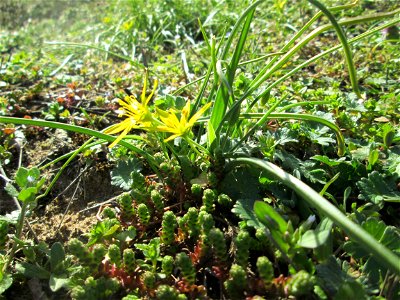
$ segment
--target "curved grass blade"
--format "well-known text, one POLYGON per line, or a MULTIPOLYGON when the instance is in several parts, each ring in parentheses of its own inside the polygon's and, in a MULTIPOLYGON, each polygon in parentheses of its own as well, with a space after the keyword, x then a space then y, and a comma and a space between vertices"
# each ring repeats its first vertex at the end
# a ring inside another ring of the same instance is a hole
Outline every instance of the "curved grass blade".
MULTIPOLYGON (((43 127, 57 128, 62 129, 69 131, 76 132, 95 137, 109 142, 113 142, 113 141, 118 138, 98 131, 86 128, 79 126, 50 121, 40 120, 27 119, 23 118, 7 117, 0 117, 0 123, 20 124, 25 125, 31 125, 43 127)), ((118 144, 125 147, 130 150, 146 158, 146 159, 151 157, 144 151, 138 148, 131 144, 121 140, 118 144)))
POLYGON ((311 206, 319 211, 330 219, 348 234, 350 238, 362 244, 365 250, 372 254, 379 262, 388 268, 397 275, 400 275, 400 258, 385 246, 380 243, 375 239, 359 225, 353 222, 349 219, 336 207, 305 183, 286 172, 277 166, 269 162, 254 158, 236 158, 227 167, 231 167, 242 164, 251 165, 258 167, 263 170, 282 183, 292 189, 311 206))
POLYGON ((323 12, 332 24, 332 25, 336 32, 341 43, 344 52, 350 79, 353 89, 356 95, 360 98, 362 98, 358 84, 357 75, 350 48, 345 35, 342 28, 338 23, 335 18, 332 14, 323 4, 316 0, 308 0, 311 4, 315 6, 323 12))
MULTIPOLYGON (((229 105, 234 102, 233 98, 233 94, 229 94, 229 90, 227 88, 227 83, 231 91, 234 77, 244 46, 250 27, 251 22, 253 18, 256 7, 265 0, 259 0, 249 6, 236 23, 224 47, 220 60, 224 60, 226 59, 234 39, 242 23, 244 22, 242 30, 240 34, 239 40, 234 50, 233 55, 227 68, 226 76, 227 82, 220 85, 216 96, 214 106, 211 113, 210 122, 215 130, 217 136, 219 136, 219 132, 221 128, 221 122, 229 105)), ((238 118, 238 113, 232 115, 238 118)), ((214 73, 217 74, 216 64, 214 73)), ((222 80, 221 76, 219 79, 222 80)))

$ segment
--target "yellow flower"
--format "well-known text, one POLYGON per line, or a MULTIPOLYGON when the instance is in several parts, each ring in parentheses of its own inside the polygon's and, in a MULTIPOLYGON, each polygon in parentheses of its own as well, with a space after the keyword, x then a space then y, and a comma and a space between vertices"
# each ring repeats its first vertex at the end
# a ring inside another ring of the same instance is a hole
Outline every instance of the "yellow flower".
POLYGON ((126 96, 124 100, 119 99, 119 103, 122 108, 122 113, 118 116, 127 118, 121 122, 117 124, 113 125, 104 131, 104 133, 109 134, 113 134, 117 133, 122 132, 118 137, 109 147, 112 148, 124 137, 133 129, 136 128, 147 129, 151 127, 153 119, 151 112, 149 111, 148 104, 150 100, 154 94, 158 84, 157 80, 155 80, 153 89, 150 95, 146 98, 146 92, 148 75, 146 71, 146 74, 142 93, 140 99, 141 99, 140 103, 134 96, 126 96))
POLYGON ((179 136, 186 137, 191 133, 192 128, 196 122, 204 113, 211 105, 211 103, 208 103, 199 110, 188 120, 190 112, 190 101, 188 101, 184 107, 181 112, 180 120, 178 119, 176 111, 172 110, 166 111, 156 108, 158 114, 163 124, 162 126, 157 126, 157 130, 164 132, 172 133, 173 134, 164 141, 166 142, 172 140, 179 136))

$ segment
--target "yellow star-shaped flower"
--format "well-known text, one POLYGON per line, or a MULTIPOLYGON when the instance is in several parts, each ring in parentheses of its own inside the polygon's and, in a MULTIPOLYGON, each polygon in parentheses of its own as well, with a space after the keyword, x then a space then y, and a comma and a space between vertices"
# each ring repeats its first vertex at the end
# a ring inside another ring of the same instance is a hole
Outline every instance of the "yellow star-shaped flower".
POLYGON ((173 134, 164 141, 166 142, 172 140, 180 136, 186 138, 191 132, 192 128, 196 122, 205 112, 211 105, 211 103, 208 103, 199 110, 189 119, 190 109, 190 101, 187 101, 186 105, 185 105, 180 114, 180 119, 178 119, 176 111, 172 110, 166 111, 156 108, 158 114, 163 124, 156 127, 158 131, 171 133, 173 134))
POLYGON ((126 96, 123 100, 119 98, 119 103, 122 108, 122 112, 118 117, 126 117, 126 119, 119 123, 113 125, 104 131, 104 133, 109 134, 113 134, 117 133, 122 132, 118 137, 109 147, 112 148, 124 137, 133 129, 136 128, 147 129, 151 127, 153 120, 151 112, 149 111, 148 104, 155 92, 156 91, 158 82, 155 80, 153 89, 150 95, 146 97, 147 80, 148 76, 147 71, 146 74, 140 102, 132 95, 130 96, 126 96))

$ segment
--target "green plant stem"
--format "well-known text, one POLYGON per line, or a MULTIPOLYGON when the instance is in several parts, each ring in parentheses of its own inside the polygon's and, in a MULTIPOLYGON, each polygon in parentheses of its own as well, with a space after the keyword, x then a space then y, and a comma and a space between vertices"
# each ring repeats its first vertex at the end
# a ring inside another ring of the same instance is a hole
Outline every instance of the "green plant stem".
POLYGON ((3 267, 2 272, 3 273, 5 273, 9 267, 15 255, 18 246, 18 242, 15 240, 20 240, 22 232, 25 219, 25 215, 27 210, 28 202, 30 201, 24 201, 22 205, 16 229, 15 239, 10 253, 8 257, 7 261, 3 267))
POLYGON ((81 152, 91 143, 94 138, 95 137, 92 137, 89 139, 76 150, 74 152, 67 160, 59 170, 49 185, 44 193, 40 195, 36 198, 36 201, 48 195, 48 194, 61 175, 62 173, 72 160, 81 152))
POLYGON ((293 103, 282 107, 277 109, 278 112, 283 112, 288 110, 294 107, 303 106, 308 106, 323 105, 331 103, 329 102, 331 101, 322 100, 320 101, 309 101, 293 103))
MULTIPOLYGON (((60 156, 44 165, 39 168, 41 170, 48 168, 48 167, 57 163, 65 159, 66 159, 75 153, 78 150, 73 150, 61 156, 60 156)), ((106 141, 101 140, 89 144, 85 146, 83 150, 89 149, 97 145, 106 143, 104 142, 106 141)))
POLYGON ((277 166, 269 162, 254 158, 235 158, 228 167, 241 164, 252 165, 260 168, 285 185, 292 189, 312 207, 318 210, 329 218, 338 226, 346 232, 350 238, 362 244, 365 250, 373 254, 376 259, 393 272, 398 275, 400 275, 400 258, 385 246, 381 244, 375 239, 359 225, 353 222, 349 219, 336 207, 324 198, 321 195, 306 184, 283 170, 277 166))
MULTIPOLYGON (((69 157, 74 154, 77 150, 72 150, 74 151, 70 151, 70 152, 58 157, 55 159, 40 167, 39 169, 42 170, 52 165, 69 157)), ((107 142, 103 140, 100 140, 86 145, 85 146, 83 150, 89 149, 100 144, 103 144, 107 142)), ((127 135, 122 139, 132 139, 145 141, 146 140, 141 137, 136 135, 127 135)))
POLYGON ((198 155, 202 155, 201 154, 197 149, 198 148, 203 151, 203 154, 209 155, 209 151, 204 147, 190 138, 185 138, 185 139, 187 142, 198 155))
POLYGON ((260 116, 260 120, 251 128, 248 131, 240 140, 239 142, 230 149, 230 151, 234 151, 236 149, 251 135, 255 132, 255 130, 263 124, 264 124, 267 119, 268 119, 270 115, 286 97, 288 95, 283 95, 280 100, 276 101, 268 110, 268 111, 260 116))

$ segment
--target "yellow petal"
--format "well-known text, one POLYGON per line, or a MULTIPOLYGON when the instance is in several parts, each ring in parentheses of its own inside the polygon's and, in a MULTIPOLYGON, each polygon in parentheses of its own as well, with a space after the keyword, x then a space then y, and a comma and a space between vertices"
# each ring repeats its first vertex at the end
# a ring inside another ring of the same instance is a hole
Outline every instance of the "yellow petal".
POLYGON ((196 112, 191 118, 189 122, 193 126, 195 122, 199 119, 212 104, 213 103, 209 102, 196 112))
POLYGON ((180 136, 177 134, 173 134, 175 135, 172 135, 166 139, 165 138, 164 142, 168 142, 180 136))
POLYGON ((132 122, 133 123, 131 119, 128 118, 121 122, 113 125, 109 128, 104 131, 105 134, 114 134, 122 131, 127 127, 131 126, 132 122))
POLYGON ((169 114, 168 112, 160 109, 156 107, 156 111, 159 116, 161 117, 168 118, 169 114))
POLYGON ((180 123, 178 119, 175 114, 170 114, 172 113, 168 114, 168 117, 164 117, 160 116, 161 121, 167 126, 173 128, 180 127, 180 123))
POLYGON ((109 148, 113 148, 118 142, 122 140, 122 138, 126 136, 127 134, 132 128, 128 127, 127 127, 125 129, 118 137, 110 146, 109 144, 109 148))

